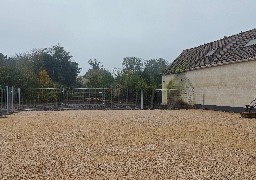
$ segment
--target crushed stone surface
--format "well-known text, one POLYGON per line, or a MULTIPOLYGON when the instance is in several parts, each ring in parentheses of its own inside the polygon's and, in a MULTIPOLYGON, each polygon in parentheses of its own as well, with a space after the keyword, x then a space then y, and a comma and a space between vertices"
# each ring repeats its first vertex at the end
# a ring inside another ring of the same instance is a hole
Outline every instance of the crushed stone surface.
POLYGON ((125 110, 87 110, 77 111, 42 111, 20 112, 0 119, 0 179, 109 179, 229 179, 256 179, 256 119, 241 119, 239 114, 214 111, 192 110, 125 110))

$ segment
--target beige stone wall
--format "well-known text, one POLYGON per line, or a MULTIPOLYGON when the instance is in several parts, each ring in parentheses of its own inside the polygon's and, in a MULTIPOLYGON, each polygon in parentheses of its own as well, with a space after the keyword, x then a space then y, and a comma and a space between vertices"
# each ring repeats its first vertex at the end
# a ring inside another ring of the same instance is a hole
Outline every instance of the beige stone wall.
MULTIPOLYGON (((162 87, 164 89, 166 88, 170 80, 176 79, 181 80, 184 78, 189 80, 191 86, 193 86, 194 92, 193 98, 194 104, 216 105, 220 106, 243 107, 250 102, 256 97, 256 60, 252 60, 250 61, 246 61, 230 64, 213 67, 209 67, 186 72, 178 75, 167 75, 162 77, 163 82, 162 87)), ((167 92, 163 90, 163 99, 162 103, 165 104, 167 103, 167 92)))

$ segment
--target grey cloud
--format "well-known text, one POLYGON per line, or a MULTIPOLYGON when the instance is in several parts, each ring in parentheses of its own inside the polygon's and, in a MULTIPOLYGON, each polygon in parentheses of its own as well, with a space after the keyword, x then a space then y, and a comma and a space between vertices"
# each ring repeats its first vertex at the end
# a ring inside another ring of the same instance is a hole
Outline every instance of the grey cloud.
POLYGON ((91 58, 96 58, 103 62, 104 66, 110 69, 121 66, 122 58, 126 56, 137 56, 145 59, 161 57, 171 62, 183 49, 190 48, 211 41, 221 38, 226 35, 231 35, 243 31, 255 28, 255 11, 256 1, 252 0, 192 0, 194 1, 182 0, 177 1, 171 0, 61 0, 1 0, 0 21, 1 25, 0 32, 0 52, 9 55, 28 51, 34 48, 41 48, 50 46, 59 43, 74 56, 74 60, 78 62, 83 69, 82 74, 86 71, 88 67, 87 61, 91 58))

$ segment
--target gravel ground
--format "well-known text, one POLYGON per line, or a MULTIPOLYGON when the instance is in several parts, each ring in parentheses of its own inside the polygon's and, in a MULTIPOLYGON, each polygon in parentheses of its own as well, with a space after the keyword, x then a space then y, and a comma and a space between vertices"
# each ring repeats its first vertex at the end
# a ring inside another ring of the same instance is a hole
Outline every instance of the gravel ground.
POLYGON ((0 179, 197 179, 256 179, 256 119, 242 119, 239 114, 226 113, 214 111, 186 110, 118 111, 78 111, 46 112, 22 112, 0 119, 0 179))

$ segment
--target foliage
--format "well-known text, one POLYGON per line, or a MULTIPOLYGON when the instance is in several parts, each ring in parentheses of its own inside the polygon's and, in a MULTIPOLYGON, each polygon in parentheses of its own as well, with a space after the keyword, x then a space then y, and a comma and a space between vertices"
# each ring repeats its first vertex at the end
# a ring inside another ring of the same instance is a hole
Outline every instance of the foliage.
POLYGON ((77 85, 77 77, 80 70, 76 62, 72 61, 72 57, 69 52, 65 51, 64 48, 58 45, 48 48, 40 49, 36 49, 28 53, 18 54, 13 57, 9 58, 0 53, 0 85, 9 86, 13 86, 21 88, 23 98, 28 99, 35 98, 35 88, 51 86, 74 87, 77 85), (47 78, 49 78, 51 83, 42 85, 39 80, 42 75, 46 76, 45 72, 47 72, 47 78))
POLYGON ((182 83, 179 82, 175 79, 170 81, 169 82, 167 86, 167 89, 171 89, 174 91, 171 91, 174 95, 180 97, 182 92, 183 87, 182 83))
POLYGON ((147 61, 146 60, 144 71, 143 73, 146 80, 148 84, 148 86, 155 88, 157 88, 161 87, 162 81, 162 73, 165 69, 167 67, 167 63, 164 59, 160 58, 158 59, 151 59, 147 61))
POLYGON ((170 80, 172 81, 169 81, 168 86, 167 84, 167 89, 174 89, 174 80, 170 80))
POLYGON ((51 87, 52 85, 52 83, 50 78, 46 70, 44 69, 42 69, 39 71, 38 78, 40 88, 44 88, 51 87))
POLYGON ((145 88, 145 82, 142 75, 143 71, 143 64, 142 59, 135 57, 127 57, 123 59, 123 64, 122 62, 123 68, 123 69, 119 75, 120 76, 122 77, 122 82, 118 82, 121 83, 123 83, 124 86, 129 87, 133 87, 137 89, 141 89, 145 88))
POLYGON ((32 54, 31 60, 33 61, 35 73, 38 74, 40 70, 41 69, 45 69, 48 73, 53 82, 60 84, 66 87, 74 87, 76 84, 76 79, 80 70, 77 63, 72 61, 72 57, 69 52, 65 51, 64 48, 59 45, 54 46, 50 47, 52 48, 35 50, 32 54))
MULTIPOLYGON (((137 57, 123 57, 122 68, 117 70, 113 74, 108 70, 104 68, 101 62, 96 59, 90 59, 88 63, 90 67, 88 71, 82 76, 78 77, 80 70, 77 63, 72 60, 72 55, 59 45, 56 45, 49 48, 37 49, 27 53, 18 54, 13 57, 8 57, 0 53, 0 85, 20 87, 21 89, 23 98, 26 99, 35 100, 38 94, 34 89, 52 87, 73 89, 71 88, 76 87, 105 88, 111 88, 116 89, 116 95, 126 94, 126 102, 131 101, 138 98, 140 91, 143 90, 145 99, 144 100, 145 104, 153 104, 153 100, 155 93, 155 89, 161 87, 161 74, 167 66, 167 62, 161 58, 157 59, 143 60, 137 57)), ((52 92, 52 94, 47 94, 43 91, 39 93, 44 93, 45 97, 40 101, 48 101, 46 97, 47 96, 54 99, 58 98, 56 94, 60 92, 52 92)))
POLYGON ((102 63, 96 59, 90 59, 88 62, 91 67, 91 69, 98 70, 104 67, 100 64, 102 63))
POLYGON ((179 64, 178 65, 175 70, 175 73, 181 73, 185 71, 188 64, 187 60, 181 60, 183 61, 179 64))
POLYGON ((185 109, 191 108, 191 104, 190 106, 187 102, 185 102, 182 96, 182 92, 184 87, 183 85, 178 78, 175 78, 169 82, 167 86, 168 89, 172 89, 172 91, 168 92, 168 103, 170 107, 168 108, 175 108, 173 109, 179 108, 177 109, 183 108, 187 108, 185 109))
POLYGON ((133 57, 125 57, 123 60, 122 64, 123 68, 123 71, 126 72, 133 74, 138 74, 142 72, 143 65, 142 60, 141 58, 133 57))
POLYGON ((115 85, 120 88, 121 88, 121 92, 125 92, 129 89, 130 95, 128 92, 127 96, 129 97, 134 96, 134 92, 136 93, 140 92, 141 88, 144 92, 144 97, 145 104, 150 104, 151 108, 153 106, 153 102, 155 94, 155 89, 159 87, 161 87, 161 74, 166 67, 167 63, 163 58, 146 60, 144 64, 142 58, 132 57, 127 57, 123 59, 123 69, 118 71, 117 70, 115 81, 116 79, 115 85))
POLYGON ((84 76, 84 77, 86 80, 85 84, 84 85, 85 87, 96 88, 110 88, 112 85, 114 81, 114 78, 112 74, 107 70, 103 68, 103 65, 101 65, 101 62, 95 59, 94 60, 90 59, 88 62, 91 67, 86 73, 84 76))
POLYGON ((162 73, 165 69, 167 67, 167 63, 164 59, 160 58, 158 59, 151 59, 146 61, 144 70, 143 72, 144 78, 147 84, 148 91, 151 91, 151 94, 149 94, 147 99, 146 100, 150 101, 150 107, 153 108, 153 103, 155 94, 155 90, 156 88, 160 88, 162 83, 162 73))
POLYGON ((57 99, 59 95, 58 92, 57 93, 55 89, 46 89, 49 88, 53 88, 55 86, 52 81, 47 72, 45 69, 41 69, 39 72, 38 77, 39 89, 37 89, 38 101, 45 103, 48 102, 56 102, 57 99), (40 96, 40 99, 39 98, 40 96))

